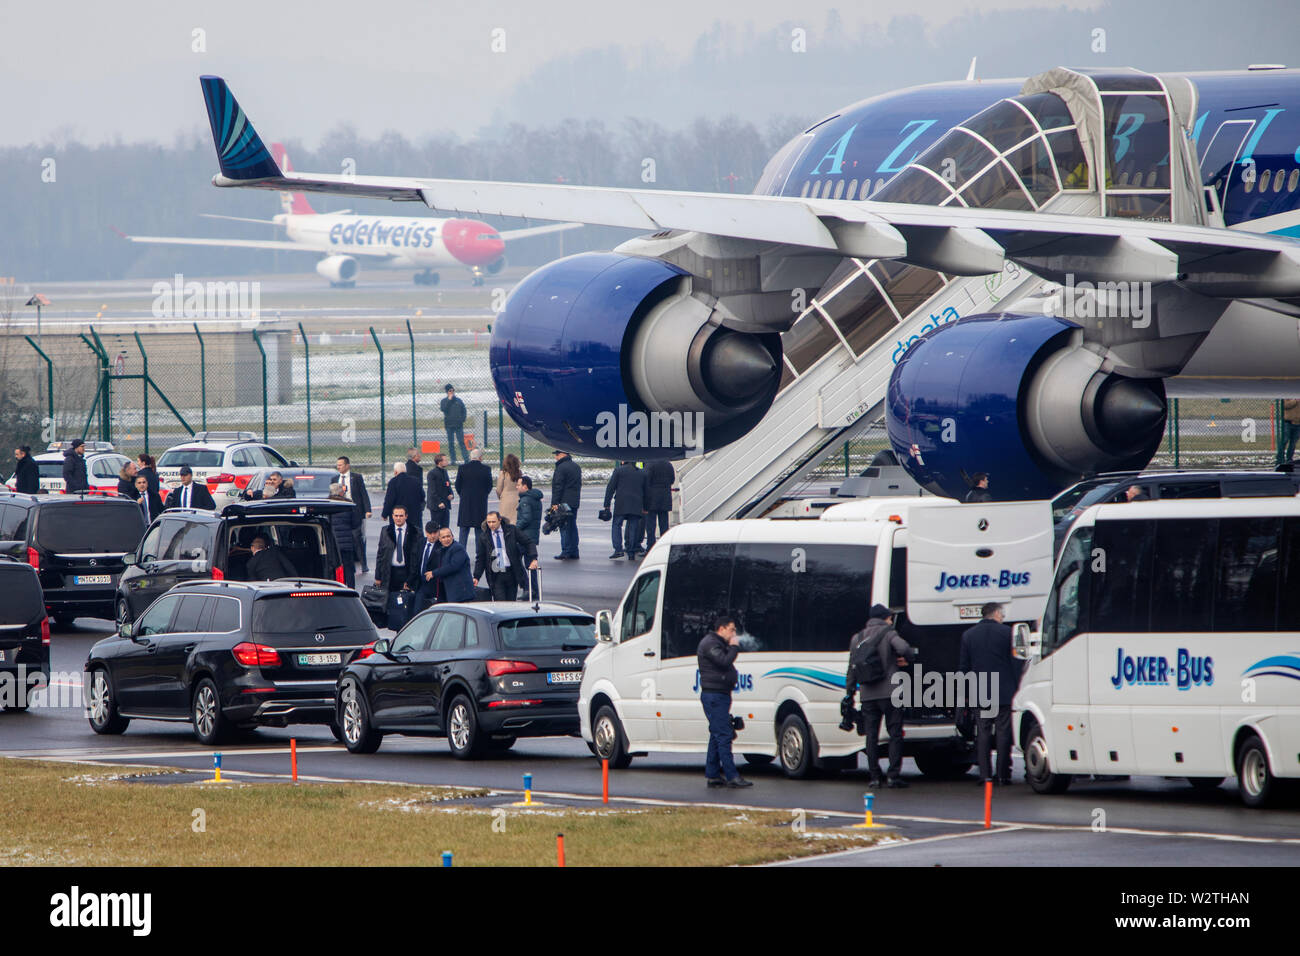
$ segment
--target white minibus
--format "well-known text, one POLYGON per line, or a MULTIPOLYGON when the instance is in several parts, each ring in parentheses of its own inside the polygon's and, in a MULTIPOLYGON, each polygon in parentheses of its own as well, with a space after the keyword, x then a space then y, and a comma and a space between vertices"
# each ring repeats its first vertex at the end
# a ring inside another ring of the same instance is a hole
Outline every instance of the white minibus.
POLYGON ((839 728, 850 637, 865 625, 871 605, 881 603, 896 611, 896 629, 921 652, 909 675, 924 693, 905 709, 905 751, 926 775, 965 774, 973 760, 970 742, 955 730, 953 703, 945 698, 945 678, 957 668, 961 632, 977 621, 985 601, 1004 602, 1009 622, 1038 620, 1052 572, 1052 530, 1048 502, 960 504, 944 498, 864 499, 835 506, 815 521, 756 519, 687 524, 671 529, 646 556, 617 610, 598 613, 597 644, 585 661, 579 701, 581 733, 596 754, 618 769, 647 752, 705 753, 709 736, 698 690, 697 647, 712 616, 724 611, 736 615, 741 635, 732 713, 744 720, 733 749, 753 765, 778 760, 786 775, 803 778, 815 768, 836 769, 853 767, 864 738, 839 728))
POLYGON ((1090 506, 1074 524, 1060 554, 1039 634, 1017 629, 1029 658, 1014 705, 1013 718, 1030 785, 1039 792, 1060 793, 1079 774, 1155 775, 1186 778, 1194 787, 1215 788, 1235 773, 1243 801, 1254 808, 1283 799, 1300 778, 1300 499, 1270 498, 1136 502, 1090 506))

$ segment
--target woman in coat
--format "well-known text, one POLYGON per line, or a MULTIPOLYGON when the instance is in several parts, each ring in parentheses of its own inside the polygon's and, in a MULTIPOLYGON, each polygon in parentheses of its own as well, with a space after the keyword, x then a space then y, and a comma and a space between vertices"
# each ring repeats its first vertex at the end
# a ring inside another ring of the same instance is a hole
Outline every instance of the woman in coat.
POLYGON ((498 512, 512 524, 516 523, 519 500, 519 494, 516 484, 522 473, 520 460, 513 454, 507 454, 496 482, 496 491, 499 503, 498 512))
POLYGON ((148 482, 149 492, 156 495, 160 494, 159 478, 156 469, 156 459, 148 454, 142 453, 137 456, 136 462, 138 466, 136 474, 145 476, 148 482))

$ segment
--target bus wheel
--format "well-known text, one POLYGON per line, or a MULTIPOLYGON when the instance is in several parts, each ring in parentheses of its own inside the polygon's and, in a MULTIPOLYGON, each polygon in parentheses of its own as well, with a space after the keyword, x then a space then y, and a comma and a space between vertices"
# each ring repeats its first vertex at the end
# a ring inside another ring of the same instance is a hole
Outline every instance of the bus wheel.
POLYGON ((957 779, 968 774, 973 765, 970 761, 962 760, 950 750, 937 749, 917 753, 913 758, 923 776, 939 779, 957 779))
POLYGON ((783 720, 778 736, 778 747, 782 771, 791 779, 804 779, 812 773, 815 761, 813 740, 807 724, 800 714, 790 714, 783 720))
POLYGON ((1212 792, 1218 789, 1224 781, 1224 777, 1189 777, 1185 779, 1195 791, 1202 793, 1207 793, 1212 792))
POLYGON ((1067 789, 1072 779, 1070 775, 1051 772, 1046 742, 1041 727, 1034 723, 1028 738, 1028 744, 1024 751, 1026 770, 1026 778, 1032 788, 1038 793, 1061 794, 1067 789))
POLYGON ((1244 740, 1237 752, 1236 768, 1241 799, 1248 806, 1254 808, 1269 806, 1276 799, 1280 784, 1270 771, 1266 750, 1259 736, 1252 735, 1244 740))

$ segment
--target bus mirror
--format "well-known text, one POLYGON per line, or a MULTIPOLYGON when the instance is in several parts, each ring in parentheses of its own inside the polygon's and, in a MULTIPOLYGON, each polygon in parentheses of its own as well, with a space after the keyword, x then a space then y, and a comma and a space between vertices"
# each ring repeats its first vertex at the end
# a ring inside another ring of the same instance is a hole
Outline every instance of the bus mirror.
POLYGON ((607 610, 599 610, 596 616, 596 635, 598 640, 602 642, 612 642, 612 619, 611 611, 607 610))
POLYGON ((1022 622, 1014 625, 1013 630, 1013 649, 1017 657, 1023 659, 1028 656, 1029 646, 1030 629, 1027 623, 1022 622))

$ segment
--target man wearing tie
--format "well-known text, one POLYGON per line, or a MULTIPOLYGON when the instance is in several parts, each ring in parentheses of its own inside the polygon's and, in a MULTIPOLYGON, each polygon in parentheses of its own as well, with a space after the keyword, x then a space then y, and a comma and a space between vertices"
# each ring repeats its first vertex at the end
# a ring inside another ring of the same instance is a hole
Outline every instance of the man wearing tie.
POLYGON ((158 494, 149 490, 148 476, 138 475, 134 480, 139 505, 143 514, 146 526, 150 524, 163 510, 163 505, 158 494))
POLYGON ((193 508, 211 510, 215 510, 215 503, 205 484, 195 483, 193 479, 192 470, 189 465, 182 465, 179 469, 181 484, 168 495, 165 505, 165 510, 193 508))
POLYGON ((458 602, 472 601, 474 594, 468 553, 463 546, 456 542, 450 528, 438 528, 432 521, 426 524, 426 541, 413 579, 417 587, 416 614, 434 603, 443 601, 458 602))
POLYGON ((409 582, 412 569, 416 567, 422 554, 421 539, 417 529, 409 524, 405 507, 400 505, 394 508, 392 514, 393 526, 381 529, 376 562, 376 584, 388 591, 387 614, 387 626, 396 631, 408 621, 415 596, 409 582))
POLYGON ((528 588, 527 569, 537 569, 537 549, 528 536, 519 534, 517 528, 497 512, 488 512, 480 534, 474 571, 475 583, 485 575, 494 601, 515 601, 520 588, 528 588))

